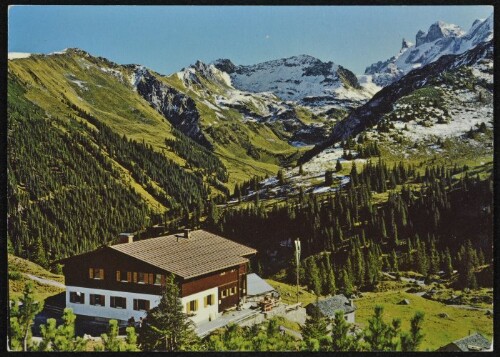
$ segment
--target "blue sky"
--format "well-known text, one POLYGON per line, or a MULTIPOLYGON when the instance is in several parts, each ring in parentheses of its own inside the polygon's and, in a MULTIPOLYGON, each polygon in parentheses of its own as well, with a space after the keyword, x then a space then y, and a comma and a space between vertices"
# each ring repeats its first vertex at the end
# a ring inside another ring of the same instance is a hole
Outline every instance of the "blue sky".
POLYGON ((413 42, 417 31, 421 29, 426 31, 430 25, 438 20, 456 24, 467 31, 475 19, 488 17, 494 10, 490 6, 264 6, 15 6, 9 8, 8 51, 13 52, 48 53, 70 47, 77 47, 97 56, 102 56, 121 64, 135 63, 144 65, 164 74, 170 74, 199 60, 209 62, 219 58, 228 58, 237 64, 250 64, 307 53, 324 61, 331 61, 344 66, 359 74, 371 63, 388 58, 399 51, 403 36, 413 42))

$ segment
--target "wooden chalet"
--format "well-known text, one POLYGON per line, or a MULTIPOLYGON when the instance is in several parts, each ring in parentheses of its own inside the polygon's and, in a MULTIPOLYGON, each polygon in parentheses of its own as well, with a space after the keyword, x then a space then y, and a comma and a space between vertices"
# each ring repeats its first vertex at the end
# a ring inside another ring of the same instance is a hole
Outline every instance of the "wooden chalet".
POLYGON ((137 320, 145 316, 145 312, 159 303, 167 274, 172 274, 180 289, 180 297, 185 311, 195 323, 216 319, 223 311, 237 306, 247 295, 247 272, 248 258, 256 253, 256 250, 203 230, 196 230, 191 232, 187 230, 183 233, 136 241, 129 235, 124 235, 125 242, 100 248, 94 251, 61 260, 66 283, 66 306, 71 307, 76 314, 125 321, 132 317, 137 320))

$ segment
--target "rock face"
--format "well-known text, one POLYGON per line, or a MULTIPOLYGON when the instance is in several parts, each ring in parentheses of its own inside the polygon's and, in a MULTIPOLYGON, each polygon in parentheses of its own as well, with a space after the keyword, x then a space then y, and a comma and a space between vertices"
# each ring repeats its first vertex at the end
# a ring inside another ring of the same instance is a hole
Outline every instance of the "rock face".
POLYGON ((488 41, 493 38, 493 14, 485 20, 476 20, 471 27, 466 33, 456 25, 446 23, 439 21, 431 25, 427 32, 419 31, 416 35, 416 43, 414 45, 403 39, 402 47, 399 53, 385 61, 380 61, 367 67, 364 73, 372 76, 372 81, 378 85, 383 87, 389 85, 414 69, 422 67, 439 59, 441 56, 449 54, 460 54, 476 46, 480 43, 488 41))
POLYGON ((206 147, 211 148, 211 144, 202 133, 199 125, 200 117, 195 102, 191 98, 158 80, 154 75, 143 67, 137 66, 135 73, 135 87, 138 93, 147 101, 179 130, 206 147))
POLYGON ((309 107, 332 105, 343 106, 359 105, 367 101, 373 94, 362 87, 354 74, 346 68, 331 62, 324 62, 314 57, 307 55, 300 55, 287 58, 269 61, 253 65, 234 65, 229 59, 219 59, 213 63, 218 69, 227 73, 231 78, 232 85, 239 90, 257 93, 264 92, 271 92, 283 100, 296 102, 309 107))
POLYGON ((420 88, 424 87, 433 78, 438 76, 444 72, 452 70, 464 66, 472 66, 478 64, 481 60, 485 59, 489 61, 493 60, 493 40, 487 42, 481 43, 472 49, 459 55, 450 55, 442 56, 440 59, 421 68, 415 69, 397 81, 381 90, 367 103, 351 112, 347 117, 335 125, 329 139, 314 148, 308 152, 301 158, 299 163, 303 163, 307 161, 317 154, 338 141, 353 137, 361 132, 365 129, 378 123, 384 115, 392 110, 394 102, 420 88))

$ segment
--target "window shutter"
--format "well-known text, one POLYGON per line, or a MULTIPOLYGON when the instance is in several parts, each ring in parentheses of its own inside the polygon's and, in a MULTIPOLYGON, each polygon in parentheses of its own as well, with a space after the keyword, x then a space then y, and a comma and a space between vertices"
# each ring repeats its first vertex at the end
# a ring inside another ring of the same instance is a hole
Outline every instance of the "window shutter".
POLYGON ((166 285, 165 282, 166 284, 165 280, 165 276, 163 273, 161 276, 161 285, 164 286, 166 285))
POLYGON ((81 295, 81 303, 84 304, 85 304, 85 295, 83 292, 81 295))
POLYGON ((137 299, 133 299, 133 308, 134 310, 138 310, 138 301, 137 299))
POLYGON ((148 275, 147 273, 143 273, 143 283, 147 284, 148 282, 148 275))
POLYGON ((193 310, 197 311, 198 309, 198 300, 195 300, 195 304, 193 305, 195 305, 195 309, 193 310))
POLYGON ((110 298, 110 306, 114 308, 116 306, 115 302, 115 298, 116 297, 112 296, 110 298))
POLYGON ((90 305, 95 305, 95 296, 94 294, 90 294, 90 305))
POLYGON ((104 279, 104 269, 99 269, 100 273, 100 279, 104 279))
POLYGON ((208 305, 208 296, 205 296, 204 299, 204 307, 206 308, 208 305))
POLYGON ((132 280, 132 274, 131 272, 127 272, 127 282, 131 282, 132 280))
POLYGON ((137 283, 137 272, 133 272, 133 282, 136 283, 137 283))
POLYGON ((121 275, 120 277, 120 272, 118 269, 116 272, 116 281, 120 281, 121 275))
POLYGON ((154 275, 153 273, 149 273, 149 284, 153 285, 154 283, 154 275))
POLYGON ((186 304, 186 312, 189 313, 190 313, 190 304, 188 301, 186 304))
POLYGON ((146 300, 145 304, 145 308, 147 312, 150 308, 150 301, 148 300, 146 300))
POLYGON ((89 278, 92 279, 94 278, 94 274, 92 273, 94 273, 93 268, 89 268, 89 278))

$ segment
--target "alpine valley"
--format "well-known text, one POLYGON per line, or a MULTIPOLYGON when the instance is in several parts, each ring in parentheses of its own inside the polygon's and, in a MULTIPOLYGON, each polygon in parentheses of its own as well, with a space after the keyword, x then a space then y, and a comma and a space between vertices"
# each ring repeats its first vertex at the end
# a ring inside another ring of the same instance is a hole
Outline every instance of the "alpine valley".
MULTIPOLYGON (((428 298, 441 303, 459 293, 465 303, 473 305, 473 296, 480 308, 492 308, 493 114, 493 16, 475 21, 468 31, 440 21, 417 33, 415 44, 403 39, 401 51, 389 59, 368 66, 364 74, 355 75, 346 64, 326 62, 306 54, 249 65, 234 64, 231 59, 218 59, 208 64, 198 61, 170 75, 160 74, 139 64, 119 64, 74 47, 51 54, 8 53, 8 252, 60 274, 59 259, 90 251, 109 243, 122 232, 133 232, 139 239, 199 226, 255 248, 259 252, 251 263, 254 270, 277 286, 296 283, 292 240, 301 237, 304 271, 300 271, 302 285, 322 296, 332 294, 385 293, 396 286, 402 291, 411 277, 440 285, 442 293, 428 298)), ((428 328, 443 340, 434 341, 428 331, 424 347, 434 349, 464 331, 442 336, 429 314, 428 328)), ((466 321, 465 326, 492 338, 491 319, 484 323, 466 321)))

